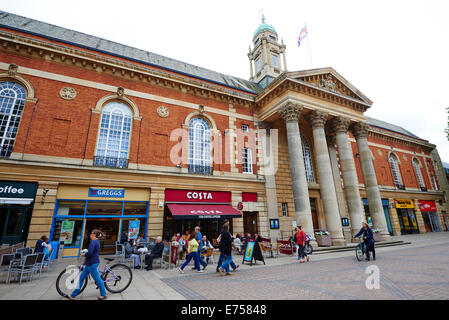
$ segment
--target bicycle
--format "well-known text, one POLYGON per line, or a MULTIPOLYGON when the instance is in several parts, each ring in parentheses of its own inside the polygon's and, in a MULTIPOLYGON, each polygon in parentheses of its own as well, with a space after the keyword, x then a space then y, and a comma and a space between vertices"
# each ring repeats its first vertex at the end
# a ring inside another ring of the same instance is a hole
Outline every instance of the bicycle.
MULTIPOLYGON (((103 269, 104 270, 99 270, 100 276, 104 283, 106 289, 112 293, 120 293, 127 289, 131 283, 132 279, 132 270, 126 264, 118 263, 109 266, 107 262, 103 269)), ((85 267, 85 263, 75 267, 74 265, 66 267, 59 275, 56 282, 56 287, 57 291, 61 296, 65 297, 71 294, 78 284, 80 276, 85 267)), ((80 289, 80 294, 86 287, 91 275, 89 274, 86 278, 80 289)), ((111 262, 116 259, 111 258, 105 258, 105 260, 111 262)))
POLYGON ((363 239, 361 238, 363 237, 359 237, 359 244, 355 247, 356 257, 358 261, 362 261, 364 256, 365 256, 366 251, 366 247, 363 239))

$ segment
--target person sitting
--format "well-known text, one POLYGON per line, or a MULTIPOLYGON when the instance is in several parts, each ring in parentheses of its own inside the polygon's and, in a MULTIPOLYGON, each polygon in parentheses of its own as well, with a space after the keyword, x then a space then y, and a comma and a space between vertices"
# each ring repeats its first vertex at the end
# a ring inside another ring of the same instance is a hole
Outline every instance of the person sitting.
POLYGON ((146 271, 152 270, 152 266, 153 260, 157 258, 161 258, 163 253, 164 248, 164 244, 162 241, 162 237, 158 236, 156 239, 156 243, 154 247, 150 252, 145 255, 145 264, 147 265, 145 268, 146 271))
POLYGON ((243 245, 243 244, 240 239, 240 235, 238 234, 237 233, 236 237, 233 242, 234 247, 237 249, 238 253, 242 253, 243 245))
MULTIPOLYGON (((208 248, 214 248, 210 242, 205 235, 202 236, 201 245, 201 256, 202 256, 207 253, 208 248)), ((209 257, 206 257, 206 262, 208 265, 209 261, 209 257)))
POLYGON ((134 268, 136 269, 140 269, 140 256, 136 254, 133 253, 134 245, 135 247, 134 239, 130 239, 130 241, 126 244, 125 249, 125 259, 130 258, 134 259, 134 268))
POLYGON ((137 246, 141 246, 145 244, 145 240, 142 234, 139 234, 137 240, 136 239, 136 244, 137 246))
POLYGON ((46 247, 46 242, 45 242, 47 238, 44 234, 39 240, 37 240, 35 247, 35 253, 44 252, 44 247, 46 247))

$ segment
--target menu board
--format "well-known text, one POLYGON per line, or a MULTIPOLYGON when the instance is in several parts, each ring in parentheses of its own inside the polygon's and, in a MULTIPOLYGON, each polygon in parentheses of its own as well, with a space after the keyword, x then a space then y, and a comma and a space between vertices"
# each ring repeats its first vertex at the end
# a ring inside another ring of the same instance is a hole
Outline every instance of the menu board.
POLYGON ((140 221, 138 220, 131 220, 129 223, 128 237, 128 241, 130 241, 132 239, 136 240, 138 236, 140 225, 140 221))
POLYGON ((75 225, 75 221, 64 220, 62 223, 59 242, 64 241, 64 244, 71 244, 73 241, 73 233, 75 225))

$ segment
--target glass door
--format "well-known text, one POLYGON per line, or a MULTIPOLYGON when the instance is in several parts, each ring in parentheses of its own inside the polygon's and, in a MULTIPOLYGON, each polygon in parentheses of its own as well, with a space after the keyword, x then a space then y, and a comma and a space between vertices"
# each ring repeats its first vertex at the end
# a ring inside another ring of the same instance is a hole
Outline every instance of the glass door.
POLYGON ((10 207, 3 211, 2 215, 7 211, 6 217, 3 230, 2 243, 13 244, 23 241, 24 235, 24 230, 26 218, 26 207, 10 207))

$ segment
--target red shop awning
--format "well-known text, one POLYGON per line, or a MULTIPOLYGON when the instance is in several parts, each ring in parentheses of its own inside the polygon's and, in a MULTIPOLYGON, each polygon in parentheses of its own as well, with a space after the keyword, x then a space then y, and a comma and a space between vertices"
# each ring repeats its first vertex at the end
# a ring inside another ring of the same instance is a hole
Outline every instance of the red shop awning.
POLYGON ((238 210, 234 209, 231 205, 224 205, 190 204, 166 204, 171 212, 174 219, 207 219, 230 218, 241 218, 242 214, 238 210))

